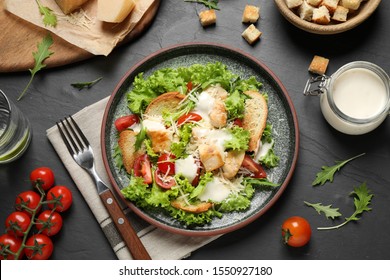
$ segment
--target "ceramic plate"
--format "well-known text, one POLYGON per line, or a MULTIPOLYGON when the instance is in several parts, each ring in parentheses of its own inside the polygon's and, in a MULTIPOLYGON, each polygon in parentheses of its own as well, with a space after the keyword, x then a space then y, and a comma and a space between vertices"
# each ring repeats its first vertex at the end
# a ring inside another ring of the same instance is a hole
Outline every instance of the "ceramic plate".
POLYGON ((243 227, 261 216, 277 201, 287 186, 295 168, 298 153, 299 141, 299 134, 296 113, 287 91, 276 76, 261 62, 255 58, 238 50, 225 46, 206 43, 192 43, 179 45, 164 49, 150 55, 131 68, 123 78, 113 92, 109 101, 104 115, 102 127, 102 150, 105 167, 109 176, 111 183, 116 191, 133 211, 146 221, 156 226, 175 233, 193 236, 209 236, 229 232, 243 227), (128 185, 129 178, 125 171, 117 168, 113 159, 114 150, 117 145, 117 132, 114 125, 115 118, 130 112, 127 106, 126 93, 131 90, 134 79, 139 73, 144 72, 144 76, 147 77, 156 70, 168 67, 176 68, 189 66, 196 63, 218 62, 224 63, 229 70, 244 78, 254 76, 263 83, 262 91, 267 93, 269 97, 269 112, 268 121, 273 125, 275 142, 274 150, 280 158, 279 166, 268 171, 268 177, 272 182, 279 183, 281 186, 271 191, 259 191, 254 195, 250 208, 242 212, 225 213, 221 219, 215 217, 211 223, 201 226, 189 228, 171 217, 167 213, 160 211, 147 211, 138 208, 122 196, 120 190, 128 185))

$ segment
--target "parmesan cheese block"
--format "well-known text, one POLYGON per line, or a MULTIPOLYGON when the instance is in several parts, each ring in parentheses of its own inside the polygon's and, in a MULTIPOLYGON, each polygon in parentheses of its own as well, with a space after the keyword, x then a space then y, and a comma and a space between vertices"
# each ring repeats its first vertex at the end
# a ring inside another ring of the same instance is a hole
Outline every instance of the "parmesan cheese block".
POLYGON ((98 0, 98 5, 97 16, 98 20, 106 22, 115 23, 119 23, 123 21, 131 12, 135 8, 135 4, 134 0, 98 0))
POLYGON ((57 4, 64 13, 65 14, 69 14, 71 13, 82 6, 84 3, 88 1, 89 0, 55 0, 57 4))

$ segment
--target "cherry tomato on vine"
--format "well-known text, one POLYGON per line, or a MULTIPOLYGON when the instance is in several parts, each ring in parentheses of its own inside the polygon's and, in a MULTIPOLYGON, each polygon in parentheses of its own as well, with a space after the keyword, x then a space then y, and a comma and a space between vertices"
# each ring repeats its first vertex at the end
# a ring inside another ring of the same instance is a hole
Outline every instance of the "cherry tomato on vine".
POLYGON ((310 241, 311 235, 311 228, 309 222, 305 219, 301 217, 297 216, 292 216, 284 221, 282 225, 282 236, 285 244, 294 247, 301 247, 305 245, 310 241))
MULTIPOLYGON (((8 250, 14 253, 17 253, 20 248, 22 244, 22 239, 13 235, 5 234, 4 234, 0 236, 0 260, 15 260, 15 256, 11 253, 6 251, 8 250)), ((22 252, 17 259, 21 259, 23 256, 22 252)))
POLYGON ((24 235, 29 226, 31 221, 30 217, 27 213, 19 211, 15 211, 10 214, 6 219, 5 224, 6 229, 8 234, 18 236, 20 237, 24 235))
POLYGON ((158 158, 157 165, 160 172, 164 174, 170 175, 174 175, 175 173, 175 165, 174 160, 176 157, 175 155, 168 153, 164 153, 158 158))
POLYGON ((54 174, 52 170, 50 168, 46 167, 41 167, 34 169, 30 174, 30 180, 33 186, 39 184, 42 189, 46 191, 51 188, 54 184, 54 174))
POLYGON ((49 237, 45 235, 41 234, 35 234, 37 235, 32 235, 26 242, 26 248, 24 249, 26 257, 29 259, 34 260, 45 260, 49 259, 52 254, 54 248, 53 243, 49 237))
POLYGON ((50 203, 47 204, 50 209, 54 209, 59 212, 63 212, 69 209, 71 205, 73 200, 71 191, 65 186, 55 186, 49 190, 47 194, 47 201, 56 200, 56 202, 50 203))
POLYGON ((126 129, 136 123, 139 123, 139 118, 137 115, 133 114, 121 117, 117 118, 114 123, 116 128, 118 131, 122 131, 126 129))
POLYGON ((49 210, 45 210, 39 215, 36 221, 36 227, 39 231, 41 233, 48 236, 52 236, 57 234, 61 229, 63 224, 63 220, 60 214, 57 212, 49 210))
POLYGON ((37 211, 39 211, 40 207, 39 205, 41 197, 39 194, 33 191, 27 191, 20 193, 17 197, 15 201, 15 208, 19 211, 25 212, 26 213, 30 216, 32 215, 32 211, 36 209, 38 207, 37 211))

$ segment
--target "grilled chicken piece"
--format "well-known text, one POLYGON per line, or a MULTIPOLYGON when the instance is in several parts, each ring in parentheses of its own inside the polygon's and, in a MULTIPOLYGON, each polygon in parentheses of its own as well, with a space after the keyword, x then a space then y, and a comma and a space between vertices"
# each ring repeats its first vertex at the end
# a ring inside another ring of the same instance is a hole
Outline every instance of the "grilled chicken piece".
POLYGON ((245 155, 245 151, 229 151, 226 156, 225 159, 225 163, 222 167, 222 173, 225 178, 230 179, 234 178, 238 172, 244 159, 245 155))
POLYGON ((224 165, 224 157, 221 153, 217 146, 213 145, 202 144, 200 145, 199 146, 199 154, 200 160, 202 163, 206 171, 212 171, 217 169, 224 165))

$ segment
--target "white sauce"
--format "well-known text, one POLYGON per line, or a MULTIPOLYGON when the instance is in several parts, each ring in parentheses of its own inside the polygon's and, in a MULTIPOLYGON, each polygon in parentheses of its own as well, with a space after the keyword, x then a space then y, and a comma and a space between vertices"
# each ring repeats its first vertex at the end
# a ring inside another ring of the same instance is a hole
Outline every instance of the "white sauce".
POLYGON ((263 143, 263 142, 260 143, 259 148, 255 156, 255 161, 258 162, 266 156, 270 149, 272 149, 274 143, 273 139, 270 143, 268 142, 263 143))
POLYGON ((214 106, 215 99, 209 94, 206 92, 204 91, 199 94, 197 102, 193 112, 194 112, 200 115, 203 119, 205 121, 209 123, 210 121, 209 114, 212 110, 214 106))
POLYGON ((380 77, 372 71, 362 68, 349 69, 343 73, 334 81, 334 85, 332 89, 333 97, 336 106, 346 115, 353 118, 362 119, 373 117, 382 111, 387 101, 386 87, 380 77))
POLYGON ((227 184, 219 178, 214 176, 213 180, 207 183, 203 191, 198 197, 201 201, 209 201, 220 202, 227 198, 230 194, 231 190, 227 184))
POLYGON ((190 155, 184 159, 177 159, 175 162, 175 174, 181 174, 188 179, 189 182, 191 183, 197 175, 198 167, 193 156, 191 155, 190 155))

